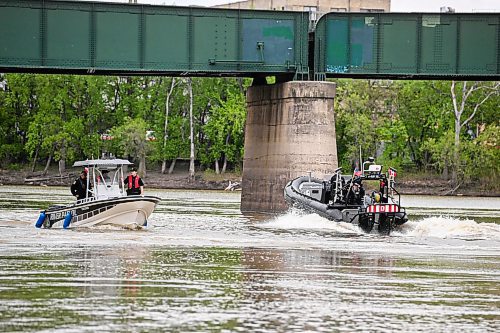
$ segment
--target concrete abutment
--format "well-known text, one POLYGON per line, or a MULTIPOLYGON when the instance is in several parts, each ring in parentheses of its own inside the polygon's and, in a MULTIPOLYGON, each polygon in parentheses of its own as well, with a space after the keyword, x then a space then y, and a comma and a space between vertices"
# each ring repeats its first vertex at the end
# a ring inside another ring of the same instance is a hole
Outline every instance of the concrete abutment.
POLYGON ((243 167, 241 210, 245 212, 280 212, 288 208, 283 196, 283 188, 289 180, 309 172, 314 176, 320 178, 333 173, 338 164, 337 154, 334 111, 335 83, 325 82, 293 81, 269 86, 251 86, 247 93, 247 117, 245 133, 245 151, 243 167))

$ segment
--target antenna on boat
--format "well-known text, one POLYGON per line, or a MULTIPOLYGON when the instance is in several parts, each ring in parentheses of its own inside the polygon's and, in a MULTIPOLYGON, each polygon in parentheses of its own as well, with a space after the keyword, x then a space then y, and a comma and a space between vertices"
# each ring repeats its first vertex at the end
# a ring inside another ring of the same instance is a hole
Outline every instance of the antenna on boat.
POLYGON ((364 175, 364 166, 362 158, 362 150, 360 145, 359 148, 359 162, 361 166, 361 175, 364 175))
POLYGON ((120 177, 120 182, 121 190, 122 194, 124 194, 126 193, 123 174, 123 165, 122 163, 119 167, 120 177))

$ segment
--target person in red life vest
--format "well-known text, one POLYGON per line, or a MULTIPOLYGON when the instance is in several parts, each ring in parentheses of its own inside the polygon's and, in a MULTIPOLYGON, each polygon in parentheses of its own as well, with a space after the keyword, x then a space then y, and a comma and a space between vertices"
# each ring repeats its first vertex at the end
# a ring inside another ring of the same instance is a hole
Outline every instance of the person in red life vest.
POLYGON ((144 193, 144 184, 142 180, 137 174, 137 170, 136 168, 132 168, 130 172, 129 176, 124 179, 124 184, 127 185, 127 195, 143 195, 144 193))
POLYGON ((383 179, 381 180, 380 181, 380 189, 379 191, 381 195, 381 202, 383 203, 387 203, 388 201, 388 184, 387 180, 383 179))

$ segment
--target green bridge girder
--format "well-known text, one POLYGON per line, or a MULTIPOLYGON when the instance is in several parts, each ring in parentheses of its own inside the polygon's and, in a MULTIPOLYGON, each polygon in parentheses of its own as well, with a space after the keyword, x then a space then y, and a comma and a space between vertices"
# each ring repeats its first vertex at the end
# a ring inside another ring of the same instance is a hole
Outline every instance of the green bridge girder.
POLYGON ((317 77, 354 77, 431 79, 474 78, 489 80, 500 79, 500 14, 477 13, 473 14, 393 13, 374 14, 366 13, 349 13, 337 14, 329 13, 321 18, 317 24, 315 34, 314 69, 317 77))
POLYGON ((274 74, 281 81, 296 79, 313 79, 322 80, 328 77, 442 79, 471 79, 498 80, 500 76, 500 14, 360 13, 329 13, 321 18, 313 32, 308 32, 309 20, 308 13, 302 12, 237 10, 195 7, 182 7, 71 1, 0 0, 0 72, 72 73, 87 74, 198 76, 232 76, 260 78, 274 74))
POLYGON ((282 76, 289 81, 297 72, 307 74, 308 14, 300 12, 288 12, 212 9, 197 7, 179 7, 95 2, 55 1, 0 0, 0 21, 2 25, 0 32, 0 71, 8 72, 70 73, 94 74, 200 76, 237 76, 256 77, 270 75, 282 76))

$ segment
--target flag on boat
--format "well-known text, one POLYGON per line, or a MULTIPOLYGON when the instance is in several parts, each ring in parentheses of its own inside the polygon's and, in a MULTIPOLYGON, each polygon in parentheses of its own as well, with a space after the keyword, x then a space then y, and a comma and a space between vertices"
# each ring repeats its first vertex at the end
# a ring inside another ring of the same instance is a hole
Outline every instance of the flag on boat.
POLYGON ((396 170, 392 168, 389 168, 388 172, 390 177, 391 177, 395 178, 397 174, 396 170))
POLYGON ((357 161, 355 167, 354 172, 354 176, 361 176, 362 174, 363 173, 359 170, 358 165, 357 161))

